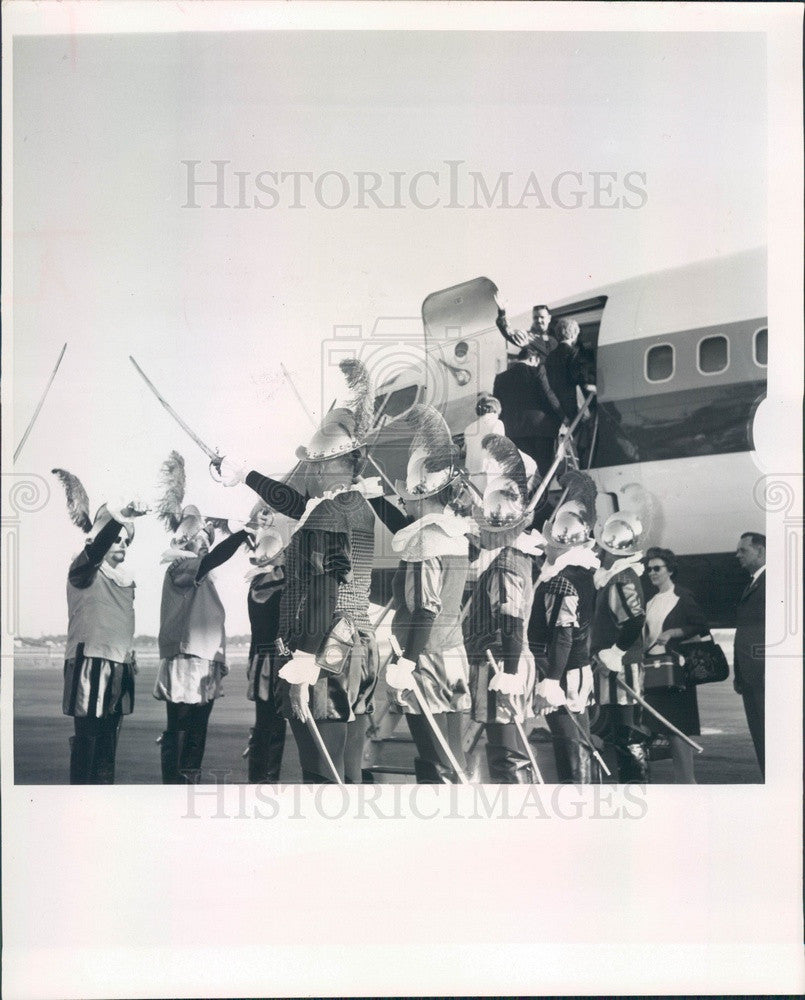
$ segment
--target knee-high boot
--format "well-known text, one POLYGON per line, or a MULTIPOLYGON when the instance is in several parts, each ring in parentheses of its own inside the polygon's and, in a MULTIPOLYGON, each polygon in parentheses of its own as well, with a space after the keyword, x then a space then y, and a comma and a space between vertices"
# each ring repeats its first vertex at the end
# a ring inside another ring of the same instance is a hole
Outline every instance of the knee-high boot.
POLYGON ((619 779, 621 783, 637 783, 644 784, 649 782, 649 757, 647 745, 642 742, 632 742, 618 748, 618 767, 619 779))
POLYGON ((487 742, 486 751, 491 783, 532 784, 535 780, 529 758, 525 754, 507 746, 487 742))
POLYGON ((207 732, 206 727, 202 729, 190 729, 185 734, 184 745, 181 752, 179 770, 185 781, 192 784, 198 783, 200 779, 202 762, 206 743, 207 732))
POLYGON ((84 785, 93 783, 92 776, 96 740, 92 737, 80 736, 71 736, 70 741, 70 784, 77 785, 84 785))
POLYGON ((417 757, 414 761, 415 774, 417 783, 450 784, 457 782, 457 776, 453 770, 439 763, 421 758, 417 757))
POLYGON ((248 779, 250 783, 265 783, 274 784, 279 781, 280 772, 286 736, 286 720, 279 719, 269 728, 253 728, 250 735, 248 762, 248 779))
POLYGON ((94 784, 114 784, 115 772, 116 754, 122 719, 109 719, 96 739, 95 754, 92 772, 94 784))
POLYGON ((162 784, 182 784, 183 780, 179 768, 180 755, 185 732, 176 730, 163 732, 160 744, 162 784))

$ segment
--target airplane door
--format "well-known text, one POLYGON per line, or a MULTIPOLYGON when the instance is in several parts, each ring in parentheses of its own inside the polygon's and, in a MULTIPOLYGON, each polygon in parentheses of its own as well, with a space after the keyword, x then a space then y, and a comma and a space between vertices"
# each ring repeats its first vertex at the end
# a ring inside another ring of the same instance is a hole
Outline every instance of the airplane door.
POLYGON ((422 303, 422 316, 428 365, 427 401, 442 412, 454 435, 459 435, 474 417, 478 392, 491 390, 495 375, 505 364, 505 343, 496 328, 497 306, 495 301, 496 285, 487 277, 479 277, 458 285, 431 293, 422 303))

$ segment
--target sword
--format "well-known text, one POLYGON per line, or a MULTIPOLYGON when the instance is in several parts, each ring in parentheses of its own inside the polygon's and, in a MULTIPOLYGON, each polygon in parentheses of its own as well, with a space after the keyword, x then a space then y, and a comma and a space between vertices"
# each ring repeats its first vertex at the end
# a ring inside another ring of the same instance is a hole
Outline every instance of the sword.
POLYGON ((60 365, 66 349, 67 343, 65 342, 58 357, 56 364, 30 421, 13 455, 13 461, 15 463, 29 435, 38 416, 47 395, 60 365))
POLYGON ((185 432, 207 456, 210 461, 210 466, 218 470, 223 459, 217 452, 205 444, 199 437, 168 403, 159 391, 144 372, 133 357, 129 355, 129 359, 138 373, 163 407, 185 432))
MULTIPOLYGON (((434 737, 456 775, 460 783, 466 785, 470 783, 438 725, 428 704, 416 680, 412 678, 413 686, 412 690, 421 711, 428 723, 434 737)), ((402 651, 396 637, 392 636, 391 641, 392 650, 397 657, 402 657, 402 651)))
POLYGON ((619 677, 618 673, 614 673, 614 678, 617 684, 635 700, 640 705, 673 733, 693 748, 698 753, 703 753, 703 747, 691 739, 672 724, 646 701, 640 694, 619 677))
MULTIPOLYGON (((509 702, 513 720, 519 736, 524 747, 534 773, 537 779, 539 784, 544 784, 544 780, 537 763, 536 758, 527 739, 522 722, 517 718, 515 702, 513 696, 507 696, 509 702)), ((490 649, 486 649, 486 654, 489 664, 496 676, 501 671, 490 649)))

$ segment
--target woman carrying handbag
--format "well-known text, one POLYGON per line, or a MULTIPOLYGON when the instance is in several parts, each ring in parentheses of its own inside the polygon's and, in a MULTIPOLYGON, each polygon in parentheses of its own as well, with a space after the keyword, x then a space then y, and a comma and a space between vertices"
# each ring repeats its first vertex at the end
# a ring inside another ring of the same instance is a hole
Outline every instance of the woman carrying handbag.
MULTIPOLYGON (((648 674, 651 657, 669 653, 676 656, 684 655, 684 647, 679 644, 693 637, 708 634, 708 626, 704 615, 690 592, 676 586, 674 580, 677 570, 676 556, 669 549, 649 548, 645 558, 649 581, 658 591, 647 603, 644 631, 644 650, 647 666, 645 700, 669 721, 688 736, 700 735, 700 728, 696 687, 692 683, 684 686, 651 687, 648 674)), ((658 727, 660 734, 670 739, 675 783, 695 783, 692 748, 679 737, 649 718, 647 722, 658 727)))

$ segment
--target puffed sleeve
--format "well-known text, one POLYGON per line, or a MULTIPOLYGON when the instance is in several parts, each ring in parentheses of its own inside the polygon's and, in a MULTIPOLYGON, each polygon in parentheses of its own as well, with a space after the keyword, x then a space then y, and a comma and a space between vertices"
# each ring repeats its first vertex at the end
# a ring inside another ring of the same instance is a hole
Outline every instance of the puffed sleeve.
POLYGON ((190 558, 174 560, 168 567, 166 572, 175 587, 182 589, 186 589, 192 587, 196 582, 196 575, 201 564, 201 557, 196 556, 190 558))

